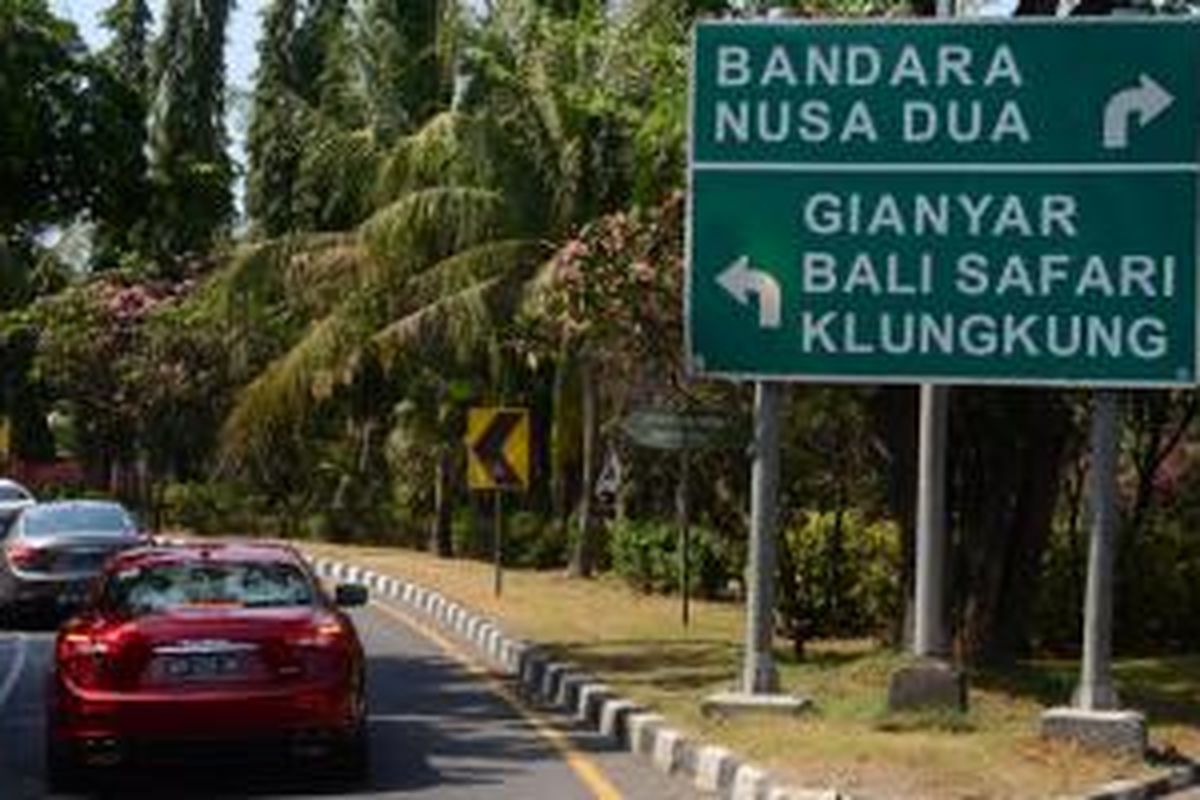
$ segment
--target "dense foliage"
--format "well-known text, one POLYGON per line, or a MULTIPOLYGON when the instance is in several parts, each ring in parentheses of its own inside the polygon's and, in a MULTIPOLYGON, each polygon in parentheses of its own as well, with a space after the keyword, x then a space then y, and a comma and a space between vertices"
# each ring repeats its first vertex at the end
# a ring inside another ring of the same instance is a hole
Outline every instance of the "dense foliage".
MULTIPOLYGON (((529 406, 535 419, 531 492, 507 501, 505 558, 511 563, 588 575, 608 568, 643 591, 678 591, 682 579, 676 517, 681 461, 633 444, 621 425, 638 408, 717 412, 729 420, 735 445, 698 452, 689 463, 693 592, 721 599, 738 596, 746 556, 748 393, 744 387, 691 381, 681 365, 687 40, 695 16, 730 12, 721 0, 639 0, 609 12, 601 2, 495 0, 484 14, 451 0, 274 0, 265 6, 247 134, 245 220, 237 214, 224 63, 230 0, 170 0, 156 26, 144 1, 114 0, 103 19, 113 35, 105 52, 93 55, 43 1, 0 3, 0 414, 12 428, 10 469, 79 467, 91 488, 125 495, 152 519, 209 532, 256 532, 425 546, 442 555, 489 556, 492 500, 466 491, 462 442, 467 408, 491 403, 529 406)), ((987 662, 1076 646, 1084 569, 1087 396, 1069 391, 962 389, 953 391, 951 477, 953 609, 960 653, 987 662)), ((912 580, 916 406, 911 387, 801 387, 787 392, 778 620, 799 651, 814 636, 903 636, 912 580)), ((1145 392, 1125 399, 1118 645, 1139 650, 1189 647, 1200 619, 1195 392, 1145 392)), ((805 13, 902 13, 885 2, 801 4, 805 13)))

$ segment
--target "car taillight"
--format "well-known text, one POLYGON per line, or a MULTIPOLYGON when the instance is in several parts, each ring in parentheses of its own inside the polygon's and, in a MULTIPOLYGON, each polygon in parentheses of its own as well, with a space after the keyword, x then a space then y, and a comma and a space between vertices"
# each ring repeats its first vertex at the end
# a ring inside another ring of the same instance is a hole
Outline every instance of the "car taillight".
POLYGON ((5 551, 7 559, 12 566, 20 568, 28 568, 34 566, 43 554, 43 550, 23 542, 12 542, 6 546, 5 551))
POLYGON ((334 615, 322 615, 305 629, 296 633, 289 641, 297 655, 304 674, 310 677, 331 677, 340 673, 347 662, 345 656, 348 631, 344 623, 334 615))
POLYGON ((316 619, 309 628, 297 634, 291 641, 294 646, 310 648, 322 648, 338 646, 342 644, 347 632, 343 622, 334 616, 323 616, 316 619))
POLYGON ((102 688, 107 677, 111 644, 89 633, 77 631, 66 631, 59 637, 56 658, 59 666, 71 681, 84 688, 102 688))

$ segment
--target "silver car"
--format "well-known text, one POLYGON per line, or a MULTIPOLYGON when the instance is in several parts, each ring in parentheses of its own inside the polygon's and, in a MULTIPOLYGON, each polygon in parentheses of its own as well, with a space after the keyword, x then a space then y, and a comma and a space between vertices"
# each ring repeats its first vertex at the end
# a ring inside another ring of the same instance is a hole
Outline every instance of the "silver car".
POLYGON ((145 542, 130 514, 118 503, 106 501, 67 501, 36 504, 23 509, 12 523, 0 546, 0 616, 22 621, 33 615, 41 617, 59 617, 75 609, 84 602, 91 583, 109 556, 145 542))
POLYGON ((15 481, 0 478, 0 535, 2 535, 7 527, 20 511, 37 503, 34 495, 26 488, 15 481))

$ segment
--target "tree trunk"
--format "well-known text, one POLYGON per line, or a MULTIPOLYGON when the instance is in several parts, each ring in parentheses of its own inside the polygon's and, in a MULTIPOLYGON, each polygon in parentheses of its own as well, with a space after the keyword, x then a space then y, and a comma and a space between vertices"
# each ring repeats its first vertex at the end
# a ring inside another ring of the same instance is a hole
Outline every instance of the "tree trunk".
POLYGON ((440 557, 447 558, 453 556, 452 527, 453 488, 452 481, 454 468, 452 451, 447 447, 442 447, 439 452, 436 467, 434 494, 435 509, 430 533, 429 544, 430 552, 440 557))
POLYGON ((570 383, 572 365, 569 353, 564 346, 555 369, 552 405, 553 418, 551 437, 551 489, 554 516, 564 536, 567 535, 571 506, 570 498, 569 463, 570 443, 573 433, 572 427, 569 423, 570 383))
POLYGON ((569 567, 569 574, 573 577, 589 577, 593 574, 595 565, 595 543, 597 522, 594 512, 593 496, 594 492, 598 425, 598 389, 592 364, 584 359, 579 363, 582 409, 582 476, 579 507, 578 532, 569 567))
POLYGON ((963 389, 956 394, 967 408, 953 417, 961 428, 957 440, 965 443, 953 467, 956 480, 955 507, 963 556, 958 595, 962 598, 963 616, 960 645, 964 657, 975 664, 1006 664, 1025 654, 1028 647, 1029 625, 1043 555, 1057 502, 1062 460, 1071 431, 1072 420, 1069 408, 1060 392, 1020 390, 1007 391, 963 389))
POLYGON ((911 642, 914 628, 915 544, 917 438, 917 391, 911 387, 886 387, 878 390, 870 402, 873 424, 887 459, 887 503, 901 531, 901 571, 897 607, 902 613, 896 614, 890 636, 892 646, 898 649, 907 647, 911 642))
POLYGON ((844 519, 846 508, 843 482, 839 477, 833 523, 827 542, 827 580, 825 604, 825 624, 829 626, 827 633, 834 636, 841 630, 842 622, 841 600, 842 596, 842 576, 841 572, 844 544, 844 519))

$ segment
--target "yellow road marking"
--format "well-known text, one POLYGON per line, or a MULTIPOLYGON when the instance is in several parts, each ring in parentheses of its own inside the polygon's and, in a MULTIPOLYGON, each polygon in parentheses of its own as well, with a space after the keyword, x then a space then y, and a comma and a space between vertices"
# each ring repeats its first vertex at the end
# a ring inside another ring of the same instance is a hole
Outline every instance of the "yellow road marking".
POLYGON ((497 678, 454 641, 406 613, 373 599, 370 604, 373 608, 394 619, 413 628, 455 659, 470 674, 485 684, 489 690, 528 722, 537 734, 559 752, 567 764, 597 800, 622 800, 622 794, 608 779, 598 765, 577 748, 563 732, 555 727, 543 716, 525 706, 510 688, 497 678))

